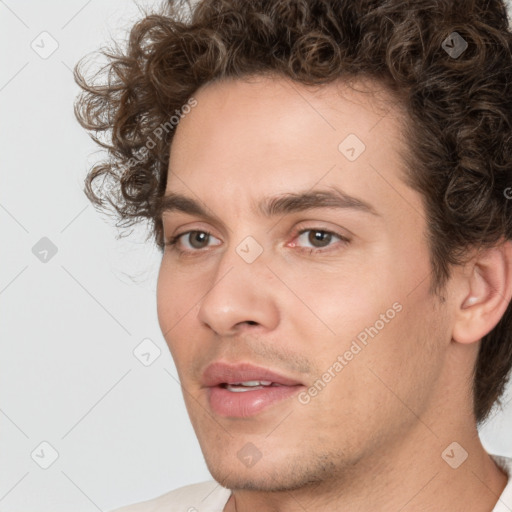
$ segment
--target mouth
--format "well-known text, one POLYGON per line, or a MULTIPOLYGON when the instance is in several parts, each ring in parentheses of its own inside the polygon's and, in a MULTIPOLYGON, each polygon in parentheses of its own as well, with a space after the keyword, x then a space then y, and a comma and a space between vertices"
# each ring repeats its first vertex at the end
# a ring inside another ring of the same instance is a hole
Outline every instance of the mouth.
POLYGON ((220 362, 215 362, 208 366, 203 374, 202 384, 207 390, 208 401, 211 408, 216 414, 226 417, 243 418, 254 416, 265 409, 294 395, 304 388, 304 384, 293 378, 268 369, 247 363, 231 364, 220 362))
POLYGON ((221 383, 220 386, 232 392, 247 392, 253 391, 259 389, 264 389, 270 387, 275 387, 283 385, 275 382, 267 381, 249 381, 229 384, 227 383, 221 383))

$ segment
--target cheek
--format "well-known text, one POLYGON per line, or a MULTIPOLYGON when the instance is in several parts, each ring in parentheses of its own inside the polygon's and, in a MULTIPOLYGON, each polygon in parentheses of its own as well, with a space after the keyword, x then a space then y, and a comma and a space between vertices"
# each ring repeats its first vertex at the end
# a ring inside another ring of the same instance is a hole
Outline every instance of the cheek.
POLYGON ((172 327, 173 313, 175 311, 174 306, 175 296, 172 292, 172 279, 168 267, 165 262, 165 254, 159 270, 157 282, 157 288, 156 292, 157 302, 157 315, 161 330, 165 338, 165 333, 172 327))
POLYGON ((375 319, 370 315, 357 318, 360 324, 366 324, 366 328, 358 329, 347 315, 347 321, 338 324, 338 335, 328 344, 325 336, 322 348, 316 346, 311 353, 320 372, 311 386, 317 388, 309 404, 305 406, 304 413, 311 417, 315 417, 322 426, 316 428, 342 432, 347 440, 373 439, 376 443, 390 432, 402 432, 415 418, 411 411, 420 416, 429 403, 429 397, 435 388, 436 370, 439 366, 440 352, 432 349, 433 345, 427 338, 426 332, 435 338, 436 334, 431 328, 427 330, 430 319, 426 318, 408 302, 387 324, 375 326, 375 319), (365 344, 361 342, 356 335, 364 333, 365 344), (343 335, 343 323, 347 333, 343 335), (351 330, 357 334, 347 334, 351 330))
POLYGON ((336 375, 324 396, 326 401, 350 403, 353 397, 352 407, 367 409, 364 405, 372 403, 377 408, 382 400, 396 400, 386 384, 393 390, 402 390, 406 397, 410 391, 406 388, 416 389, 433 379, 432 369, 438 364, 435 343, 443 333, 438 332, 441 327, 428 290, 430 280, 423 277, 428 274, 428 259, 417 258, 406 267, 395 258, 383 256, 360 262, 359 269, 355 263, 351 271, 326 276, 320 272, 305 277, 296 292, 322 320, 323 325, 319 322, 312 323, 295 316, 295 322, 300 322, 306 349, 320 372, 334 371, 336 375), (341 355, 343 369, 337 372, 331 368, 341 355), (346 390, 358 391, 353 394, 346 390), (315 337, 315 333, 324 333, 315 337))
POLYGON ((197 301, 197 295, 192 286, 187 286, 187 282, 190 282, 190 278, 178 272, 165 260, 165 255, 158 274, 156 295, 157 299, 157 314, 160 328, 172 354, 173 358, 178 355, 177 352, 183 344, 176 343, 175 341, 183 338, 189 316, 194 314, 194 305, 197 301))
MULTIPOLYGON (((443 356, 443 338, 446 327, 432 307, 433 301, 426 288, 419 290, 416 297, 402 298, 400 302, 401 310, 372 337, 368 337, 368 342, 362 351, 353 367, 353 385, 364 398, 359 404, 360 409, 362 403, 373 404, 372 409, 384 407, 389 411, 406 420, 409 414, 409 408, 420 415, 428 403, 430 395, 434 392, 443 356)), ((373 327, 383 326, 375 323, 373 327)))
POLYGON ((322 335, 315 343, 315 350, 320 348, 318 343, 322 343, 327 351, 341 350, 345 341, 350 339, 361 331, 375 323, 381 313, 392 307, 393 302, 392 295, 386 285, 379 287, 379 276, 353 268, 352 272, 342 271, 335 272, 313 271, 303 274, 300 279, 294 279, 294 292, 283 306, 283 314, 288 316, 292 325, 301 325, 301 330, 313 329, 322 335), (300 304, 295 298, 300 298, 300 304))

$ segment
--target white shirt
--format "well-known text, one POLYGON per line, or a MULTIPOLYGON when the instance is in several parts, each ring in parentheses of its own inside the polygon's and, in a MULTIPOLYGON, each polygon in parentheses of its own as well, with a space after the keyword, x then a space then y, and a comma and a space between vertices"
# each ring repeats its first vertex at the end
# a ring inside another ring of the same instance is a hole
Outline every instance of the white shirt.
MULTIPOLYGON (((118 509, 112 512, 222 512, 231 494, 230 490, 221 486, 216 482, 212 480, 185 486, 172 491, 154 499, 118 509)), ((512 458, 490 455, 507 474, 509 478, 506 486, 499 498, 492 512, 512 512, 512 458)))

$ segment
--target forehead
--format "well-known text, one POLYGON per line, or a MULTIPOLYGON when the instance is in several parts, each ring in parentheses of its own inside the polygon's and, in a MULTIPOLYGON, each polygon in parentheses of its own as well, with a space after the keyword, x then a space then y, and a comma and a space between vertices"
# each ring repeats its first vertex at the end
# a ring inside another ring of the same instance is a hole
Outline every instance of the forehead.
POLYGON ((228 196, 232 203, 241 202, 247 190, 256 195, 287 193, 297 189, 307 189, 320 182, 327 186, 341 186, 346 192, 355 194, 375 186, 376 174, 383 173, 392 181, 400 175, 403 162, 401 151, 406 151, 403 134, 405 116, 400 103, 381 84, 369 79, 353 80, 349 83, 341 81, 315 86, 306 86, 282 77, 254 76, 241 79, 224 80, 202 86, 194 95, 197 105, 179 121, 171 148, 167 190, 205 198, 214 190, 228 196))
POLYGON ((217 143, 226 137, 238 136, 232 141, 242 140, 242 135, 259 135, 258 143, 271 143, 273 138, 279 145, 286 144, 300 146, 302 142, 297 137, 329 134, 328 141, 337 139, 351 129, 362 139, 373 136, 372 131, 385 119, 383 129, 376 131, 392 135, 402 128, 406 117, 401 104, 382 84, 371 78, 353 78, 320 85, 305 85, 280 76, 253 75, 238 79, 231 78, 216 81, 205 85, 195 92, 194 96, 199 104, 191 112, 180 120, 173 142, 174 156, 179 156, 180 149, 188 141, 207 143, 206 138, 217 143), (213 126, 217 127, 214 133, 204 130, 213 126), (242 127, 243 131, 233 133, 242 127), (303 130, 308 125, 311 130, 303 130))

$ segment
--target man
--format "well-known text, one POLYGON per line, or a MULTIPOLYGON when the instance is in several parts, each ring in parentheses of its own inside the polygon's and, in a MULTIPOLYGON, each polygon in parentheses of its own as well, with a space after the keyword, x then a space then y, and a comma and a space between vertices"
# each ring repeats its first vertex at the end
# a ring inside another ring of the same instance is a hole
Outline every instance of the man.
POLYGON ((77 70, 76 79, 86 92, 76 105, 82 126, 109 134, 110 159, 93 168, 86 181, 86 194, 98 206, 104 205, 103 193, 92 186, 99 176, 111 179, 113 205, 125 224, 148 217, 162 254, 157 293, 159 323, 179 372, 187 410, 214 481, 188 486, 122 511, 432 511, 512 511, 511 459, 486 453, 476 430, 502 394, 512 362, 512 221, 508 189, 512 181, 512 39, 504 3, 497 1, 456 3, 441 1, 399 1, 205 0, 194 7, 190 20, 175 4, 159 15, 149 15, 134 27, 126 54, 111 55, 108 83, 92 85, 77 70))

